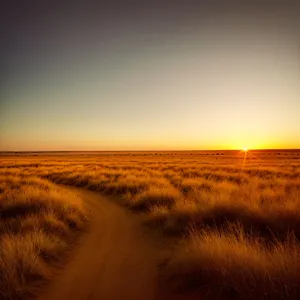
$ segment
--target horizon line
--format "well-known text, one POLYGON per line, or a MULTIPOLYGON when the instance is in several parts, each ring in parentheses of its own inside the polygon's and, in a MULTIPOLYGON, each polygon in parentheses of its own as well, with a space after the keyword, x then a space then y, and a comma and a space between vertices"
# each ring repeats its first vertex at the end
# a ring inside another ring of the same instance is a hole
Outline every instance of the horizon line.
MULTIPOLYGON (((207 152, 212 151, 210 152, 219 151, 241 151, 244 149, 196 149, 174 150, 168 149, 170 150, 162 150, 156 149, 158 150, 0 150, 0 153, 46 153, 65 152, 63 153, 70 152, 103 152, 194 152, 203 151, 207 152)), ((248 151, 300 151, 300 148, 261 148, 257 149, 253 148, 255 149, 248 149, 248 151)))

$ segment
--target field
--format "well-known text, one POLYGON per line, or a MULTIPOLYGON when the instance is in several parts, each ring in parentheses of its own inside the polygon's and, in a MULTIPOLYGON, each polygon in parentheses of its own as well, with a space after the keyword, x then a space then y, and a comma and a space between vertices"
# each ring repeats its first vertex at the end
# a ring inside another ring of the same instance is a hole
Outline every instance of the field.
POLYGON ((6 299, 27 288, 27 277, 36 284, 38 277, 48 278, 49 268, 44 267, 68 248, 70 236, 84 227, 86 217, 81 201, 71 194, 61 192, 62 185, 79 187, 101 193, 128 209, 143 216, 145 225, 155 231, 169 250, 162 257, 160 276, 161 285, 181 294, 191 297, 205 296, 205 299, 300 299, 300 151, 293 150, 261 151, 149 152, 56 153, 2 154, 0 171, 1 223, 1 270, 0 291, 7 291, 6 299), (16 260, 21 260, 22 271, 13 265, 16 260))
POLYGON ((21 167, 18 173, 10 169, 1 168, 0 175, 0 290, 0 299, 9 299, 32 298, 40 293, 42 287, 53 278, 60 263, 67 254, 76 240, 79 233, 87 228, 87 215, 80 199, 73 194, 58 187, 46 180, 32 175, 23 177, 21 167))

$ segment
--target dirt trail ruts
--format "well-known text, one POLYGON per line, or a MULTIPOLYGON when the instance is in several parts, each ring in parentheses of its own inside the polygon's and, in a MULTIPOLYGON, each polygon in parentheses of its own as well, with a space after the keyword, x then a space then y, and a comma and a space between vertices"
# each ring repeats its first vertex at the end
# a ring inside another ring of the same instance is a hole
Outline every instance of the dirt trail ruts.
POLYGON ((157 255, 155 243, 150 238, 145 236, 140 222, 140 218, 102 196, 96 193, 72 188, 72 190, 79 194, 90 211, 91 218, 89 231, 83 235, 75 249, 71 260, 42 298, 42 300, 64 300, 68 299, 77 300, 116 300, 120 299, 141 300, 147 300, 158 299, 157 290, 157 255))

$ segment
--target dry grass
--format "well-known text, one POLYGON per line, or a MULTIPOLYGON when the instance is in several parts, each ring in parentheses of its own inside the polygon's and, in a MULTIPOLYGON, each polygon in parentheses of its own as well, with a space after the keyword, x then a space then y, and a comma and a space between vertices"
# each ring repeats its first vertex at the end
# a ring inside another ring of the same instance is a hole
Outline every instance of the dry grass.
POLYGON ((134 210, 143 211, 151 211, 151 208, 155 206, 160 206, 170 208, 172 208, 176 202, 180 195, 179 191, 174 188, 170 187, 155 187, 157 186, 147 189, 147 190, 140 193, 130 201, 130 208, 134 210))
MULTIPOLYGON (((24 179, 34 176, 73 186, 78 186, 112 195, 121 203, 133 210, 144 213, 147 224, 162 231, 165 241, 177 241, 178 246, 171 256, 162 273, 168 284, 178 290, 214 299, 299 299, 300 295, 300 243, 300 151, 283 152, 277 151, 253 152, 246 157, 239 152, 139 152, 127 153, 75 154, 4 156, 0 176, 13 177, 22 175, 24 179)), ((51 211, 49 218, 53 218, 57 212, 51 211)), ((62 223, 55 223, 59 229, 62 223)), ((64 219, 63 225, 70 222, 64 219)))
POLYGON ((55 272, 55 268, 65 255, 70 246, 74 241, 78 232, 86 227, 86 218, 81 201, 73 194, 67 192, 45 180, 36 177, 26 176, 21 176, 20 172, 11 173, 7 170, 0 175, 0 294, 0 299, 10 299, 31 298, 40 292, 40 288, 52 278, 55 272))
POLYGON ((202 289, 202 294, 208 299, 299 299, 300 279, 299 274, 300 256, 299 247, 292 238, 283 243, 278 242, 266 247, 260 240, 255 237, 249 238, 240 227, 236 233, 233 229, 225 231, 214 231, 208 230, 199 232, 195 232, 186 240, 182 244, 180 250, 175 253, 167 271, 166 275, 171 281, 174 288, 180 292, 193 292, 194 289, 202 289))

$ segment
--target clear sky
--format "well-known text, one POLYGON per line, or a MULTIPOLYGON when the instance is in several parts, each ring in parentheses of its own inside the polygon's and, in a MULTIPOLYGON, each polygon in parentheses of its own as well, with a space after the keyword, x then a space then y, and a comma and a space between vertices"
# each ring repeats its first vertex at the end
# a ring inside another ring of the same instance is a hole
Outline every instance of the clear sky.
POLYGON ((207 149, 274 148, 300 148, 300 42, 299 5, 284 1, 249 1, 248 5, 238 6, 226 1, 140 1, 133 4, 89 5, 89 1, 73 2, 67 7, 50 0, 51 5, 47 6, 38 1, 18 7, 11 7, 5 22, 7 30, 7 42, 4 50, 5 76, 1 86, 0 121, 0 151, 61 150, 148 150, 207 149))

